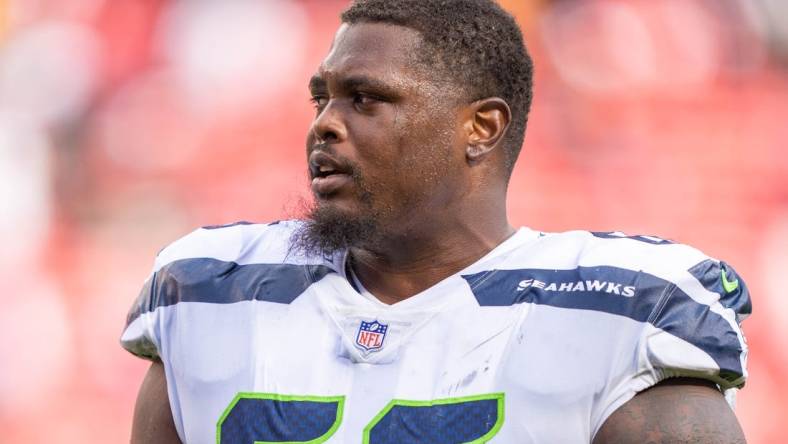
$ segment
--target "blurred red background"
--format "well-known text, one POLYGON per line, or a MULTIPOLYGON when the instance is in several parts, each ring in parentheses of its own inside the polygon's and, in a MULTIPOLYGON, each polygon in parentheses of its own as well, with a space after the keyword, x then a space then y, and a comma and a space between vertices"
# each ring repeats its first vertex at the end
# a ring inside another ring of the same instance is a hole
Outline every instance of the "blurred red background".
MULTIPOLYGON (((160 248, 197 226, 244 220, 266 221, 296 216, 307 189, 303 142, 313 113, 305 84, 329 46, 344 1, 226 0, 184 1, 156 0, 0 0, 0 269, 0 429, 3 443, 106 443, 128 441, 134 397, 148 364, 124 352, 117 343, 128 309, 160 248)), ((578 228, 657 235, 688 243, 730 263, 745 277, 753 294, 755 314, 744 324, 750 346, 750 380, 739 396, 737 412, 751 443, 785 442, 788 397, 781 380, 788 377, 788 314, 781 285, 788 263, 788 3, 773 0, 642 0, 526 1, 501 1, 519 18, 536 66, 535 99, 524 148, 510 187, 509 206, 512 223, 550 232, 578 228)))

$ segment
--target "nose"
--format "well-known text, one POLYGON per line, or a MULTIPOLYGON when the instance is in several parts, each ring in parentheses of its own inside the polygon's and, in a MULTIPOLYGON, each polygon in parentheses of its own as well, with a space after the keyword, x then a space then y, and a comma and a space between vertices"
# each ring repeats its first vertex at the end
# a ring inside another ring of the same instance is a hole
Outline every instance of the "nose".
POLYGON ((311 134, 317 143, 335 144, 345 141, 347 137, 347 128, 337 102, 332 99, 321 111, 317 116, 313 122, 310 130, 311 134))

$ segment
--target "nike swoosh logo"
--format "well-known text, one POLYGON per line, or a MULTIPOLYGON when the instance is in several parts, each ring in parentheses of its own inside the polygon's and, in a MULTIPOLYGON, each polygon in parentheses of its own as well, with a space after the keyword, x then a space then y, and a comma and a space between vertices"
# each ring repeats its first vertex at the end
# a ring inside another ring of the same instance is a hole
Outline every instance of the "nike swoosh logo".
POLYGON ((721 278, 723 289, 728 293, 735 291, 739 286, 739 282, 737 278, 732 281, 728 281, 726 273, 724 269, 721 272, 721 278))

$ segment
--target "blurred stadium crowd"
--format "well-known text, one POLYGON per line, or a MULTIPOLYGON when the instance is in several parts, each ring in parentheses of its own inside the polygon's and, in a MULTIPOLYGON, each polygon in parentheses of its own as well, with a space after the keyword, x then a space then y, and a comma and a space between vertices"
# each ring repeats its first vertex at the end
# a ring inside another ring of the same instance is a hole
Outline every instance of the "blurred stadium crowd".
MULTIPOLYGON (((147 365, 121 350, 117 342, 128 309, 161 246, 198 226, 240 220, 266 221, 299 215, 307 190, 303 140, 313 113, 305 84, 329 46, 344 0, 0 0, 0 373, 0 442, 106 443, 127 441, 135 394, 147 365)), ((781 0, 503 0, 503 4, 517 15, 536 63, 535 100, 524 149, 509 192, 512 222, 547 231, 581 228, 658 235, 691 244, 734 265, 748 281, 756 312, 745 325, 751 348, 750 381, 739 397, 738 413, 751 443, 786 442, 788 410, 788 302, 784 290, 788 264, 788 2, 781 0)))

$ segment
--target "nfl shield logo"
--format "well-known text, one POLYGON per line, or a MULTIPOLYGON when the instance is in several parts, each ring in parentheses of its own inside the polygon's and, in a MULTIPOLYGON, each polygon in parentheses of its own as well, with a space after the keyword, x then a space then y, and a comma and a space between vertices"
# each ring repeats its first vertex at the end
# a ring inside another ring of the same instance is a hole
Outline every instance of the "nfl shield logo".
POLYGON ((361 322, 356 339, 356 345, 368 352, 376 351, 382 348, 388 327, 389 326, 376 320, 369 322, 361 321, 361 322))

